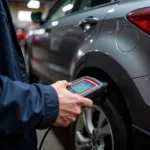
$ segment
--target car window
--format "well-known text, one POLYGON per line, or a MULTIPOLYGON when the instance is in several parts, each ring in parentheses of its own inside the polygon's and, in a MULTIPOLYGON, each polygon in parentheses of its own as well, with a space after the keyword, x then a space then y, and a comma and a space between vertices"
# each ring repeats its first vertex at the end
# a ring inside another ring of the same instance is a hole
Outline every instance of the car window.
POLYGON ((79 10, 86 10, 96 6, 102 5, 108 3, 112 1, 110 0, 82 0, 81 6, 80 6, 79 10))
POLYGON ((54 8, 50 14, 48 18, 46 23, 57 20, 67 15, 69 11, 71 11, 73 8, 75 1, 76 0, 61 0, 54 8))

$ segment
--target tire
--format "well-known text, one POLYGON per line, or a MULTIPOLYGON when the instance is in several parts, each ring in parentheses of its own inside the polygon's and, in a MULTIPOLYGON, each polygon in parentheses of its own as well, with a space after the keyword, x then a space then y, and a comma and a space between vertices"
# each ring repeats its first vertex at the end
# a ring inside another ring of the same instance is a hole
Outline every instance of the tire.
MULTIPOLYGON (((98 106, 96 104, 95 107, 101 112, 99 113, 103 112, 106 117, 105 122, 108 122, 103 124, 108 124, 110 131, 111 134, 105 135, 106 137, 102 134, 103 132, 103 128, 99 134, 100 135, 97 139, 96 137, 92 135, 93 137, 87 133, 85 125, 83 125, 83 128, 81 127, 82 125, 80 124, 85 124, 85 122, 83 121, 84 123, 79 122, 80 116, 78 119, 71 127, 71 133, 72 137, 71 142, 72 147, 71 145, 72 150, 99 150, 97 149, 104 150, 129 150, 128 135, 128 131, 127 131, 125 123, 119 112, 114 105, 109 99, 105 99, 107 100, 102 104, 98 106), (87 140, 87 142, 84 148, 84 144, 82 146, 82 142, 83 143, 85 143, 85 139, 83 140, 78 140, 82 137, 84 137, 91 140, 87 140), (82 136, 79 136, 82 131, 82 136), (101 136, 104 137, 102 140, 101 136), (95 143, 93 140, 94 137, 95 143), (101 145, 101 149, 100 147, 101 145)), ((95 109, 93 115, 92 119, 93 125, 95 120, 95 122, 100 122, 98 118, 100 117, 96 117, 96 116, 95 109)), ((86 118, 87 121, 91 119, 87 119, 88 117, 89 116, 84 114, 84 117, 81 118, 86 118)), ((97 125, 94 126, 97 127, 97 125)), ((95 133, 98 134, 98 132, 95 133)), ((86 112, 88 111, 87 109, 86 112)))

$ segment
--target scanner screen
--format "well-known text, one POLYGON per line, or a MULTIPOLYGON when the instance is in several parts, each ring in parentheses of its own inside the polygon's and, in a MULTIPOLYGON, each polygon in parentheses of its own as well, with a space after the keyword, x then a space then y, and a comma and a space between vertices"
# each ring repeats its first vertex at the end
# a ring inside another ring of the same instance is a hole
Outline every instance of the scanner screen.
POLYGON ((84 92, 94 87, 96 85, 93 85, 93 84, 89 82, 84 80, 85 81, 78 82, 78 83, 73 85, 71 88, 72 89, 78 93, 79 94, 84 92))

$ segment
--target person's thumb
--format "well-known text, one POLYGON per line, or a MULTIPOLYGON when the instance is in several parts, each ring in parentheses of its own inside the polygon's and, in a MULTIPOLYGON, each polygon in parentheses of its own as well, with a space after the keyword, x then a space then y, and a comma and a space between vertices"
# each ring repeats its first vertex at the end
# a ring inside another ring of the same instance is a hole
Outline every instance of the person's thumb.
POLYGON ((93 102, 89 99, 87 98, 83 98, 83 106, 85 107, 89 107, 90 109, 93 105, 93 102))
POLYGON ((64 87, 66 88, 72 85, 70 84, 72 83, 70 83, 65 80, 64 80, 62 81, 61 81, 64 87))

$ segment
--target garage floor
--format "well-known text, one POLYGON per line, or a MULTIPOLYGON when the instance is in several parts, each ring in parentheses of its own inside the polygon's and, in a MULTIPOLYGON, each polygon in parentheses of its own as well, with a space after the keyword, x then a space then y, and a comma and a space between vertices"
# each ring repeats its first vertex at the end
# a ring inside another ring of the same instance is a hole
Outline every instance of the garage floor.
MULTIPOLYGON (((58 140, 57 139, 55 135, 51 130, 45 139, 44 143, 43 144, 42 150, 65 150, 58 140)), ((38 129, 37 133, 38 137, 38 148, 44 135, 46 131, 47 130, 39 131, 38 129)))

